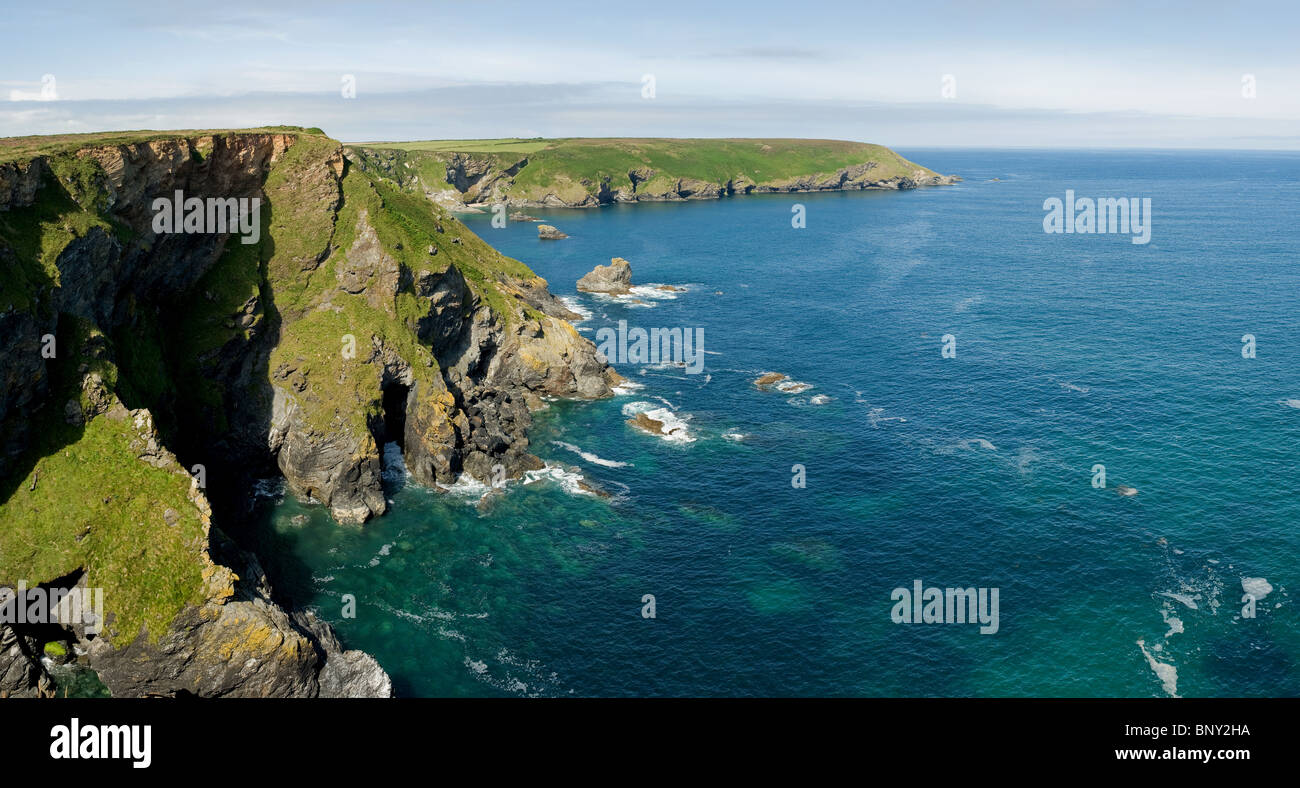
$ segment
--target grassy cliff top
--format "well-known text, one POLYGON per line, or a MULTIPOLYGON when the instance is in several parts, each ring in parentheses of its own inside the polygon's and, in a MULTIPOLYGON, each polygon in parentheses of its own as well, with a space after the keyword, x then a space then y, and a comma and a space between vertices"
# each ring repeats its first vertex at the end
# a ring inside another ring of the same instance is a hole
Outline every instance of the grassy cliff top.
POLYGON ((16 137, 0 137, 0 162, 25 160, 38 156, 45 156, 78 150, 89 147, 134 144, 162 140, 236 134, 283 133, 326 137, 321 129, 286 125, 241 129, 174 130, 142 130, 43 135, 16 137))
POLYGON ((524 204, 592 205, 605 200, 596 194, 614 191, 657 200, 681 192, 709 191, 708 183, 719 189, 807 190, 812 183, 832 180, 836 174, 866 165, 872 181, 894 183, 936 176, 933 171, 912 162, 881 145, 841 140, 732 138, 596 138, 446 140, 351 144, 365 165, 408 187, 411 176, 419 178, 420 188, 448 194, 462 190, 465 203, 501 198, 524 204), (453 167, 470 170, 471 178, 454 178, 453 167))
POLYGON ((412 142, 359 144, 355 147, 387 148, 415 152, 496 154, 515 159, 527 157, 530 165, 520 173, 519 182, 545 182, 548 176, 563 174, 591 177, 643 167, 693 178, 722 180, 743 175, 757 182, 768 182, 816 173, 833 172, 842 168, 873 161, 884 169, 908 176, 917 170, 932 172, 907 160, 882 145, 840 140, 735 138, 562 138, 552 139, 441 140, 412 142))

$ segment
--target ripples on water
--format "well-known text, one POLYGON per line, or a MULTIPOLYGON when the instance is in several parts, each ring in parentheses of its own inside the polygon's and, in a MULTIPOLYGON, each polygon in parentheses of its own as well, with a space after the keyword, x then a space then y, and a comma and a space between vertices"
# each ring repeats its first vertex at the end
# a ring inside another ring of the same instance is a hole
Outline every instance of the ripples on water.
POLYGON ((321 610, 350 646, 373 652, 407 695, 1300 695, 1300 639, 1289 592, 1300 553, 1294 447, 1300 434, 1300 337, 1294 329, 1299 158, 1285 154, 928 152, 910 157, 968 180, 957 187, 909 192, 776 196, 546 213, 571 238, 546 245, 524 224, 497 231, 471 217, 469 226, 543 275, 592 330, 625 319, 634 327, 704 327, 707 375, 690 376, 675 368, 620 368, 633 384, 611 401, 554 404, 537 416, 531 444, 548 469, 498 495, 467 480, 445 493, 407 484, 396 458, 386 453, 392 513, 360 529, 335 526, 321 508, 284 496, 267 498, 269 562, 280 591, 321 610), (1152 197, 1155 215, 1152 243, 1136 247, 1120 236, 1045 236, 1040 204, 1070 188, 1087 195, 1152 197), (895 625, 889 592, 916 579, 928 585, 1001 588, 1001 629, 989 637, 968 626, 895 625), (614 255, 630 259, 636 283, 690 284, 688 292, 627 303, 575 293, 575 279, 614 255), (649 435, 624 424, 637 411, 682 427, 688 440, 649 435), (1253 620, 1241 618, 1243 579, 1270 584, 1253 620), (810 388, 760 391, 752 379, 775 369, 810 388), (789 227, 791 203, 807 205, 807 229, 789 227), (1242 359, 1240 337, 1258 336, 1259 357, 1242 359), (942 335, 957 337, 957 358, 940 357, 942 335), (340 618, 343 594, 357 598, 356 618, 340 618), (1091 487, 1096 463, 1106 465, 1107 488, 1091 487), (608 500, 581 492, 578 479, 613 494, 608 500), (656 619, 640 615, 645 594, 656 596, 656 619), (791 487, 795 464, 805 467, 807 488, 791 487))

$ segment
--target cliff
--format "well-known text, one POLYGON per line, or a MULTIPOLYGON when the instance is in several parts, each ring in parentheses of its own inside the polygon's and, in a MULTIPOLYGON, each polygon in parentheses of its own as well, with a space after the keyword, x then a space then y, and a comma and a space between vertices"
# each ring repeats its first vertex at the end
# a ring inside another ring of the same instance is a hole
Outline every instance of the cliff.
POLYGON ((565 320, 572 316, 525 265, 498 254, 440 208, 352 166, 339 143, 314 130, 279 128, 234 132, 134 133, 0 140, 0 328, 10 340, 0 348, 0 584, 103 587, 107 623, 103 634, 37 632, 6 625, 0 635, 0 692, 36 692, 42 680, 41 638, 66 638, 115 694, 284 695, 389 694, 387 676, 364 653, 344 651, 326 625, 307 612, 288 612, 277 604, 255 557, 236 548, 222 531, 243 529, 251 482, 282 474, 290 491, 328 506, 338 522, 356 524, 385 511, 380 447, 399 441, 412 477, 427 484, 450 484, 462 472, 487 481, 498 463, 512 477, 541 464, 528 450, 526 431, 544 396, 607 397, 618 378, 565 320), (163 232, 155 227, 155 198, 260 199, 257 233, 163 232))
POLYGON ((373 175, 447 207, 502 203, 519 207, 588 207, 624 202, 711 199, 742 194, 789 193, 838 190, 899 189, 951 184, 960 178, 941 175, 905 159, 881 145, 831 140, 764 139, 610 139, 436 141, 405 143, 372 143, 349 146, 350 155, 373 175))

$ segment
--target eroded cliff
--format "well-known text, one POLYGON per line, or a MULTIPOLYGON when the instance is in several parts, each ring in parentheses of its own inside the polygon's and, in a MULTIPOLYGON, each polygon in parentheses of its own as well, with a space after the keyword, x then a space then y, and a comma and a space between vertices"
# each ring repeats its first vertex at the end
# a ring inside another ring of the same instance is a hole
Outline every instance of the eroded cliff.
MULTIPOLYGON (((618 378, 565 320, 571 315, 526 266, 497 253, 440 208, 351 166, 338 142, 307 129, 70 139, 31 154, 0 150, 0 328, 9 337, 0 358, 0 585, 76 582, 104 588, 108 625, 100 637, 68 636, 115 694, 191 692, 206 695, 387 694, 387 677, 366 655, 344 651, 321 620, 277 606, 256 558, 234 547, 219 529, 242 527, 252 479, 281 474, 292 492, 327 505, 340 523, 359 523, 384 512, 382 445, 397 440, 414 479, 431 485, 450 484, 463 472, 487 482, 497 465, 510 477, 541 464, 528 450, 530 415, 546 397, 607 397, 618 378), (158 232, 153 201, 180 192, 188 197, 261 200, 256 244, 226 232, 158 232)), ((36 690, 42 670, 24 645, 35 636, 10 628, 0 646, 0 667, 13 693, 36 690)))

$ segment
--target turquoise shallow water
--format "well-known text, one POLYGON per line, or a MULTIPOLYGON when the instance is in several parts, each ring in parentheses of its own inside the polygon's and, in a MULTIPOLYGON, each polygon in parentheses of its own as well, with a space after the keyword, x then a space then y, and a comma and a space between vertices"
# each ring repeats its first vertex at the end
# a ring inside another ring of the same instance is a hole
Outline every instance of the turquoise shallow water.
POLYGON ((262 551, 280 594, 318 608, 350 646, 374 653, 404 695, 1048 695, 1137 696, 1300 695, 1300 633, 1291 592, 1300 555, 1300 491, 1295 464, 1300 398, 1299 268, 1300 155, 1265 153, 902 151, 912 159, 967 179, 957 186, 904 192, 775 196, 578 211, 530 211, 571 234, 565 242, 538 242, 532 223, 492 229, 486 216, 466 219, 485 239, 546 277, 557 294, 575 297, 575 279, 615 255, 631 260, 635 281, 684 285, 689 292, 641 306, 580 297, 586 334, 625 318, 631 326, 704 328, 705 373, 621 365, 642 390, 601 403, 558 403, 536 416, 534 452, 614 494, 609 501, 577 494, 554 478, 516 485, 489 503, 393 482, 391 513, 362 528, 334 526, 324 510, 288 498, 266 504, 262 551), (1147 246, 1113 235, 1047 235, 1042 230, 1042 201, 1070 189, 1085 197, 1151 197, 1155 224, 1147 246), (1000 632, 983 636, 971 625, 905 625, 892 622, 890 591, 920 578, 928 585, 998 587, 1000 632), (623 409, 634 401, 669 408, 685 421, 693 442, 670 443, 627 427, 623 409), (1266 578, 1273 588, 1252 620, 1239 616, 1243 577, 1266 578), (814 386, 798 394, 757 390, 750 381, 772 369, 814 386), (807 206, 807 229, 790 227, 792 204, 807 206), (943 334, 957 336, 957 358, 940 357, 943 334), (1107 490, 1090 485, 1096 462, 1107 467, 1107 490), (1246 332, 1257 337, 1257 359, 1240 355, 1246 332), (643 594, 656 596, 656 619, 641 617, 643 594), (806 467, 807 488, 790 486, 795 463, 806 467), (340 615, 345 593, 357 599, 356 618, 340 615), (1177 683, 1161 680, 1138 641, 1177 683), (1140 489, 1134 498, 1116 494, 1118 484, 1140 489))

